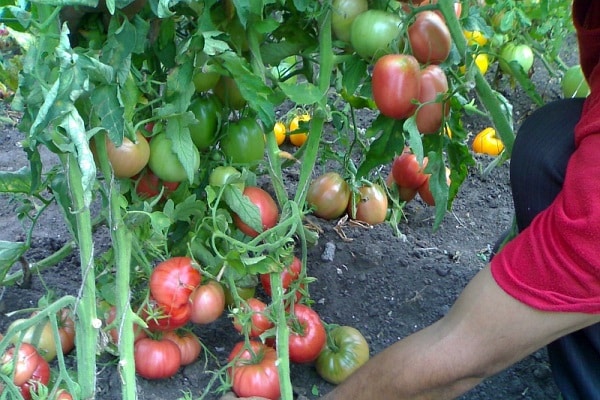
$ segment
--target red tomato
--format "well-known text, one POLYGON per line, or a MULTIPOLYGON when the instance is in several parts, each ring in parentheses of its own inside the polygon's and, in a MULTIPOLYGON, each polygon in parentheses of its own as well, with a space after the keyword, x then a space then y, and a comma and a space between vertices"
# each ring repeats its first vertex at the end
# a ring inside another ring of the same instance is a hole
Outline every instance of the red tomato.
MULTIPOLYGON (((418 188, 419 195, 423 201, 427 204, 431 206, 435 206, 435 200, 432 193, 430 189, 430 176, 428 173, 426 181, 418 188)), ((449 186, 451 182, 450 179, 450 169, 446 167, 446 173, 447 185, 449 186)))
POLYGON ((306 198, 307 204, 314 208, 313 214, 321 218, 328 219, 334 219, 340 217, 346 210, 350 197, 351 191, 346 181, 336 172, 327 172, 312 181, 309 187, 306 198))
POLYGON ((135 188, 138 195, 143 198, 152 198, 158 195, 164 186, 163 198, 166 198, 179 187, 180 182, 166 182, 157 177, 148 167, 142 171, 141 175, 139 175, 135 188))
POLYGON ((31 391, 37 392, 39 383, 40 384, 47 386, 50 379, 50 367, 48 363, 42 356, 38 354, 36 366, 30 378, 23 384, 19 387, 21 394, 25 400, 30 400, 32 396, 31 395, 31 391))
POLYGON ((438 14, 432 11, 423 11, 418 13, 416 19, 408 28, 408 35, 413 55, 420 63, 427 64, 438 64, 446 60, 450 52, 451 46, 451 38, 450 33, 443 18, 438 14))
POLYGON ((378 184, 363 185, 358 189, 359 193, 358 195, 353 195, 348 206, 348 213, 352 219, 365 222, 371 225, 376 225, 385 221, 387 214, 388 201, 386 191, 378 184))
POLYGON ((56 394, 54 400, 73 400, 73 398, 71 394, 69 392, 64 389, 60 389, 56 394))
POLYGON ((417 193, 417 189, 411 188, 407 188, 398 186, 399 199, 405 202, 409 202, 415 198, 417 193))
POLYGON ((307 363, 315 360, 325 345, 327 336, 324 326, 317 312, 303 304, 296 304, 294 307, 294 316, 292 322, 292 328, 289 337, 289 356, 291 361, 297 363, 307 363))
POLYGON ((183 326, 190 321, 192 310, 192 306, 189 302, 177 307, 171 307, 161 304, 150 298, 148 302, 142 311, 142 317, 148 325, 148 330, 155 332, 158 331, 167 331, 176 329, 183 326))
POLYGON ((392 166, 392 171, 393 177, 397 185, 401 187, 415 189, 422 185, 428 177, 423 171, 427 164, 428 158, 424 157, 422 166, 418 161, 415 154, 411 153, 409 148, 405 148, 402 154, 394 159, 392 166))
MULTIPOLYGON (((246 321, 251 324, 249 328, 249 337, 258 337, 267 330, 273 327, 273 323, 265 311, 268 305, 256 298, 250 298, 240 305, 240 314, 242 314, 245 320, 247 314, 251 317, 246 321)), ((238 315, 234 315, 233 323, 236 330, 241 333, 243 333, 245 321, 241 320, 238 315)))
POLYGON ((257 341, 250 341, 250 349, 245 348, 245 342, 236 343, 227 360, 233 365, 228 371, 232 381, 233 390, 238 397, 251 397, 255 396, 273 400, 279 399, 280 395, 279 377, 277 363, 277 355, 276 350, 257 341))
POLYGON ((72 311, 68 308, 62 308, 57 314, 58 330, 63 354, 67 354, 74 348, 75 344, 75 326, 74 321, 72 315, 72 311))
POLYGON ((221 284, 212 280, 204 284, 200 285, 194 290, 190 296, 190 301, 192 305, 192 309, 191 322, 199 324, 208 324, 218 319, 224 311, 225 307, 225 295, 224 290, 221 284))
POLYGON ((416 124, 420 133, 425 134, 437 133, 440 129, 444 118, 449 111, 449 105, 444 101, 436 101, 438 97, 444 94, 448 91, 448 82, 445 72, 438 66, 433 64, 428 66, 420 72, 420 76, 421 84, 418 98, 418 102, 423 105, 419 107, 416 113, 416 124))
POLYGON ((158 264, 151 273, 149 284, 151 296, 159 303, 170 308, 176 308, 188 303, 190 294, 201 282, 202 277, 199 271, 193 266, 191 257, 173 257, 158 264))
POLYGON ((372 84, 373 98, 378 108, 383 115, 397 119, 403 119, 412 115, 416 109, 417 105, 413 101, 418 98, 420 87, 420 80, 419 63, 412 55, 400 54, 390 54, 382 57, 375 64, 372 75, 372 84))
POLYGON ((181 364, 181 353, 179 347, 172 341, 164 338, 159 340, 148 338, 142 338, 135 343, 134 352, 135 368, 137 374, 147 379, 162 379, 170 377, 176 374, 181 364))
POLYGON ((188 331, 180 333, 176 331, 166 331, 162 338, 173 341, 179 348, 181 355, 181 366, 189 365, 198 359, 202 349, 202 346, 199 338, 192 332, 188 331))
POLYGON ((16 386, 20 386, 30 379, 36 367, 37 367, 39 354, 34 346, 29 343, 21 343, 17 353, 16 360, 14 355, 15 351, 14 347, 9 348, 2 357, 0 361, 0 373, 7 376, 13 376, 13 382, 16 386))
MULTIPOLYGON (((298 279, 302 269, 302 265, 301 261, 298 257, 294 256, 291 264, 282 271, 281 276, 282 285, 284 292, 290 286, 292 282, 298 279)), ((266 294, 270 296, 272 295, 271 286, 270 274, 261 274, 260 279, 262 286, 266 294)))
MULTIPOLYGON (((249 186, 244 189, 243 194, 245 196, 257 207, 258 207, 261 218, 263 231, 271 228, 276 225, 279 215, 277 204, 268 192, 256 186, 249 186)), ((259 233, 246 224, 236 213, 232 215, 235 226, 248 236, 254 237, 258 236, 259 233)))

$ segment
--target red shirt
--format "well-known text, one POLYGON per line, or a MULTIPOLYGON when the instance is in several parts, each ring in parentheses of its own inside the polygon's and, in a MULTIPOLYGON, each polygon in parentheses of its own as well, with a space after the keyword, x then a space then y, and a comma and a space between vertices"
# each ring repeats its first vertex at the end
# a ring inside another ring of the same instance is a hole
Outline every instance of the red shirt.
POLYGON ((579 42, 581 65, 592 91, 585 102, 580 120, 575 129, 575 139, 576 149, 569 161, 562 190, 551 205, 537 216, 527 228, 505 246, 503 250, 492 259, 491 268, 495 281, 511 296, 534 308, 546 311, 600 313, 600 0, 575 0, 573 6, 573 18, 579 42))

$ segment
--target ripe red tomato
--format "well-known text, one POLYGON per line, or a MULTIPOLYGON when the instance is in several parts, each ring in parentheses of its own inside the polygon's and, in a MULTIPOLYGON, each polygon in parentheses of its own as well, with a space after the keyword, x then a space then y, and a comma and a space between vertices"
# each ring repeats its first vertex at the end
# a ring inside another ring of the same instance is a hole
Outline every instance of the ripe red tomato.
POLYGON ((413 102, 418 97, 420 89, 420 69, 418 61, 412 55, 402 54, 391 54, 381 57, 375 64, 372 75, 372 84, 373 98, 378 108, 383 115, 397 119, 403 119, 412 115, 416 109, 417 105, 413 102))
POLYGON ((15 348, 13 347, 9 348, 2 356, 0 360, 0 371, 3 375, 10 376, 12 375, 13 383, 17 386, 21 386, 30 379, 38 363, 38 359, 39 355, 36 348, 32 345, 33 344, 22 342, 17 352, 16 359, 15 361, 15 348))
POLYGON ((180 182, 166 182, 157 177, 149 168, 145 168, 138 177, 135 188, 138 195, 142 198, 152 198, 159 195, 164 186, 163 198, 168 198, 170 194, 178 188, 180 182))
MULTIPOLYGON (((298 257, 294 256, 291 264, 282 271, 281 276, 282 285, 284 292, 288 289, 292 282, 298 279, 302 269, 302 262, 298 257)), ((270 274, 261 274, 260 279, 262 286, 266 294, 270 296, 272 295, 271 286, 270 274)))
POLYGON ((428 177, 423 171, 427 164, 428 158, 424 157, 422 166, 418 161, 415 154, 411 153, 409 148, 405 148, 401 155, 395 158, 392 165, 392 172, 394 180, 398 186, 406 188, 415 189, 422 185, 428 177))
POLYGON ((145 320, 149 331, 156 332, 173 330, 181 327, 190 321, 192 310, 192 306, 190 302, 187 302, 181 305, 172 307, 164 304, 159 303, 151 297, 141 313, 141 317, 145 320))
POLYGON ((334 219, 339 217, 346 211, 351 192, 350 188, 346 181, 336 172, 328 172, 314 179, 309 187, 306 198, 307 204, 314 209, 313 214, 321 218, 328 219, 334 219))
POLYGON ((332 4, 332 13, 331 20, 332 30, 335 36, 340 40, 349 43, 351 34, 351 27, 352 23, 357 16, 368 9, 368 4, 367 0, 334 0, 332 4))
POLYGON ((176 374, 181 364, 181 353, 179 347, 172 341, 168 339, 161 339, 157 340, 147 337, 139 340, 135 343, 134 350, 135 369, 137 374, 147 379, 162 379, 170 377, 176 374))
POLYGON ((289 338, 289 353, 290 361, 297 363, 307 363, 316 360, 326 343, 327 334, 323 324, 317 312, 311 308, 303 304, 296 304, 294 307, 289 338))
POLYGON ((416 113, 416 124, 419 131, 423 134, 430 134, 439 132, 444 118, 449 111, 449 107, 446 101, 439 101, 438 97, 444 94, 448 91, 448 81, 445 73, 438 65, 432 64, 420 71, 421 84, 418 99, 419 103, 424 105, 419 107, 416 113))
POLYGON ((438 64, 446 60, 450 52, 451 46, 451 38, 449 30, 445 22, 441 16, 432 11, 423 11, 418 13, 416 19, 408 28, 408 35, 413 55, 420 63, 427 64, 438 64))
POLYGON ((67 354, 74 348, 75 344, 75 325, 72 312, 69 308, 62 308, 57 314, 58 331, 61 345, 62 353, 67 354))
MULTIPOLYGON (((427 204, 431 206, 435 206, 435 200, 431 191, 430 186, 430 174, 428 174, 426 180, 418 189, 418 193, 422 200, 427 204)), ((449 187, 451 182, 450 177, 450 169, 446 167, 446 182, 449 187)))
POLYGON ((279 377, 277 363, 277 354, 275 349, 257 341, 251 340, 249 349, 245 347, 245 342, 238 342, 233 348, 228 358, 228 362, 233 363, 232 367, 228 371, 232 381, 232 389, 238 397, 251 397, 255 396, 273 400, 279 399, 280 393, 279 377))
POLYGON ((29 400, 32 398, 31 391, 38 392, 38 385, 43 384, 41 385, 47 386, 50 379, 50 367, 48 363, 41 355, 37 354, 36 367, 35 367, 31 376, 28 380, 19 387, 21 394, 25 400, 29 400))
POLYGON ((198 270, 193 266, 191 257, 173 257, 160 263, 155 267, 150 276, 149 284, 151 296, 159 303, 171 307, 179 307, 189 302, 189 297, 193 290, 201 283, 202 277, 198 270))
POLYGON ((191 322, 199 324, 208 324, 218 319, 223 314, 225 307, 225 293, 222 285, 215 281, 211 280, 204 284, 200 285, 194 290, 190 296, 190 301, 192 305, 192 309, 191 322))
POLYGON ((197 360, 202 350, 202 346, 199 338, 191 331, 180 332, 174 331, 166 331, 161 338, 173 341, 178 347, 181 354, 181 360, 180 365, 183 366, 188 365, 197 360))
POLYGON ((358 189, 359 193, 352 196, 348 206, 348 213, 352 219, 365 222, 371 225, 376 225, 385 221, 387 214, 388 200, 386 191, 379 185, 374 183, 369 185, 363 185, 358 189))
MULTIPOLYGON (((279 212, 277 204, 268 192, 256 186, 249 186, 244 188, 243 195, 246 196, 258 209, 260 214, 263 232, 275 226, 279 217, 279 212)), ((244 222, 235 212, 232 216, 235 226, 248 236, 255 237, 260 234, 244 222)))
POLYGON ((243 321, 238 315, 234 315, 233 323, 234 327, 238 332, 242 333, 244 329, 244 325, 248 323, 250 324, 249 331, 249 337, 258 337, 267 330, 273 327, 273 323, 265 311, 267 308, 267 304, 258 299, 253 297, 246 300, 246 302, 240 305, 240 314, 246 314, 246 315, 242 315, 243 321), (250 318, 246 320, 248 314, 250 318))
POLYGON ((355 51, 362 57, 366 59, 377 58, 393 52, 396 48, 400 48, 400 45, 403 21, 398 14, 376 9, 370 9, 357 15, 351 25, 350 34, 350 42, 355 51))

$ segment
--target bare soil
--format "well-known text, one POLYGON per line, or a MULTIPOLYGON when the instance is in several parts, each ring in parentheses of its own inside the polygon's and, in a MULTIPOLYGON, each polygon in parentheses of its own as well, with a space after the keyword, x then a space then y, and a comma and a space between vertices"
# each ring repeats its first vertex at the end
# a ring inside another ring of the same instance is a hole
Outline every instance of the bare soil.
MULTIPOLYGON (((472 276, 487 263, 494 241, 510 226, 513 213, 507 163, 498 167, 486 178, 480 172, 492 159, 487 156, 478 156, 478 165, 472 168, 454 203, 452 211, 448 212, 439 230, 433 231, 434 209, 417 200, 407 204, 405 220, 400 224, 401 237, 394 236, 391 226, 383 224, 370 229, 347 225, 343 229, 350 241, 343 240, 334 228, 337 221, 314 220, 323 231, 316 245, 309 249, 308 263, 309 275, 317 279, 309 288, 316 310, 326 322, 353 326, 362 331, 370 346, 371 353, 375 354, 396 341, 434 322, 444 315, 472 276)), ((215 359, 223 363, 229 351, 239 338, 227 316, 212 324, 193 328, 213 357, 201 358, 193 364, 184 368, 173 378, 161 381, 138 380, 139 399, 178 399, 187 391, 199 399, 212 376, 209 372, 216 366, 215 359)), ((553 382, 545 350, 541 349, 512 367, 487 380, 460 398, 464 400, 503 399, 559 399, 559 393, 553 382)), ((77 293, 80 282, 78 258, 77 254, 34 277, 30 288, 15 286, 0 289, 0 332, 19 315, 7 316, 10 312, 35 306, 39 298, 50 289, 58 296, 77 293)), ((40 221, 34 235, 33 247, 26 256, 31 263, 46 256, 71 239, 59 212, 51 208, 40 221)), ((293 365, 292 382, 298 398, 314 399, 331 390, 332 386, 319 377, 312 365, 293 365)), ((12 127, 6 125, 0 132, 0 170, 15 170, 27 163, 24 152, 17 147, 22 135, 12 127)), ((121 399, 120 380, 113 356, 105 354, 100 357, 97 398, 105 400, 121 399)), ((18 240, 24 238, 24 229, 15 216, 19 204, 4 196, 0 196, 0 240, 18 240)), ((519 89, 506 84, 504 94, 513 103, 516 125, 534 108, 529 98, 519 89)), ((544 69, 538 66, 534 79, 547 102, 559 96, 557 79, 549 79, 544 69)), ((467 129, 474 134, 484 127, 488 122, 465 118, 467 129)), ((95 245, 97 250, 108 246, 108 235, 104 232, 98 232, 95 245)), ((286 176, 291 182, 298 177, 293 170, 286 176)), ((206 399, 218 399, 221 394, 207 394, 206 399)), ((52 163, 53 157, 49 154, 46 162, 52 163)), ((74 361, 74 353, 67 358, 74 361)))

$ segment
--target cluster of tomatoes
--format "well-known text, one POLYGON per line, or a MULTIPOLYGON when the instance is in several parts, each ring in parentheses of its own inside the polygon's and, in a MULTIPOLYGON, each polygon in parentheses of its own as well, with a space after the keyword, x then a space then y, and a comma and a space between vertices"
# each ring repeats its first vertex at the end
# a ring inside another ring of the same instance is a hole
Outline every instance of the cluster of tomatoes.
MULTIPOLYGON (((47 317, 37 321, 25 318, 18 319, 12 322, 7 331, 12 332, 24 325, 28 326, 13 335, 13 346, 7 349, 5 353, 0 357, 0 373, 12 378, 12 382, 18 389, 22 397, 27 400, 36 395, 41 397, 53 394, 52 400, 72 400, 72 396, 65 388, 57 387, 53 391, 48 390, 51 385, 51 368, 50 363, 56 358, 58 350, 65 355, 71 352, 75 344, 75 329, 70 308, 63 308, 56 315, 56 319, 59 337, 55 338, 52 324, 47 317)), ((0 395, 5 389, 0 382, 0 395)))
POLYGON ((288 126, 282 121, 278 121, 275 125, 273 130, 276 140, 277 145, 280 146, 285 142, 288 137, 291 144, 298 147, 302 146, 306 141, 308 137, 308 133, 303 129, 299 129, 301 123, 310 121, 310 114, 306 113, 302 113, 294 116, 290 121, 288 126))

